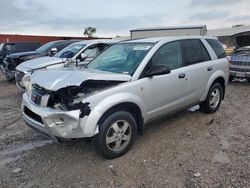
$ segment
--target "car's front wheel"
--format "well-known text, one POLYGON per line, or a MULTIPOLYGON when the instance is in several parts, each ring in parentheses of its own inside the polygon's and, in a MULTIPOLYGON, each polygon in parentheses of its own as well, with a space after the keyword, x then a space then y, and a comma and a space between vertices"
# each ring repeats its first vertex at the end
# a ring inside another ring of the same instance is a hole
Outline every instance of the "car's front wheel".
POLYGON ((231 76, 229 76, 229 82, 232 82, 234 78, 231 76))
POLYGON ((214 83, 210 89, 207 96, 206 100, 200 105, 202 110, 206 113, 215 113, 218 109, 220 106, 223 96, 223 89, 220 83, 214 83))
POLYGON ((119 111, 110 114, 100 122, 99 127, 99 134, 97 134, 94 138, 94 142, 96 150, 101 154, 104 158, 111 159, 119 157, 123 155, 130 149, 134 142, 136 135, 136 122, 134 118, 129 112, 123 111, 119 111))

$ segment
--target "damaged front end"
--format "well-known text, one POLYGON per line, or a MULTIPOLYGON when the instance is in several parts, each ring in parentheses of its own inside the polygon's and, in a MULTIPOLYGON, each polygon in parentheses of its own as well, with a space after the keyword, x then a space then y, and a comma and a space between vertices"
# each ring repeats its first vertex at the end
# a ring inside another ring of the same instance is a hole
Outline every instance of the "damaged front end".
POLYGON ((89 115, 91 110, 90 111, 89 103, 82 103, 82 100, 87 97, 91 95, 99 92, 103 90, 119 84, 123 82, 124 81, 115 81, 95 80, 86 80, 79 86, 68 86, 60 89, 56 91, 48 91, 33 83, 31 97, 32 102, 40 106, 53 108, 54 109, 65 111, 80 110, 81 114, 80 112, 79 118, 82 118, 89 115))
POLYGON ((32 74, 30 83, 28 88, 23 96, 22 108, 23 118, 26 122, 29 125, 40 132, 44 132, 51 137, 68 138, 66 139, 76 138, 91 137, 96 134, 96 124, 86 130, 88 122, 92 121, 88 118, 99 117, 97 112, 95 110, 96 104, 91 100, 93 100, 92 96, 99 93, 114 87, 120 84, 130 81, 131 76, 104 72, 87 70, 73 70, 59 70, 37 71, 32 74))

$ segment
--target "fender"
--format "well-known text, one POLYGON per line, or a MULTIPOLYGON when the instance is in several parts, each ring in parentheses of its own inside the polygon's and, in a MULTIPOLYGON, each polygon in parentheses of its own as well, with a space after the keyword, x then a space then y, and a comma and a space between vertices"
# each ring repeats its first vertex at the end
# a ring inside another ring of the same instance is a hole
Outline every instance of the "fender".
POLYGON ((111 108, 116 105, 126 102, 134 103, 135 104, 140 108, 142 115, 143 118, 146 117, 146 109, 145 105, 142 100, 137 96, 133 94, 125 92, 121 93, 118 93, 110 96, 101 101, 95 108, 91 110, 91 112, 87 118, 82 119, 81 124, 81 126, 85 135, 94 135, 98 133, 97 130, 98 122, 104 113, 111 108))
POLYGON ((224 72, 220 70, 219 70, 215 72, 214 72, 210 78, 207 84, 203 95, 200 101, 205 101, 210 88, 211 88, 212 85, 215 80, 220 77, 224 78, 225 82, 226 85, 226 76, 224 72))

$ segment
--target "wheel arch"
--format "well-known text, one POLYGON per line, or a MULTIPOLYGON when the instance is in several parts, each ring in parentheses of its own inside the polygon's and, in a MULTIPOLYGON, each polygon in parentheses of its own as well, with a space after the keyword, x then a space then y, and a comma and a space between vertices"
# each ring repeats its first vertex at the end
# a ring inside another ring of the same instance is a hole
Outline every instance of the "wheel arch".
POLYGON ((101 117, 98 122, 98 126, 99 125, 111 114, 117 111, 123 111, 121 110, 128 112, 134 117, 137 124, 137 134, 142 135, 143 135, 143 125, 144 123, 142 113, 140 107, 136 104, 132 102, 122 102, 124 103, 115 104, 117 105, 113 106, 106 111, 101 117))
POLYGON ((83 129, 85 134, 90 135, 94 135, 98 133, 99 131, 99 125, 102 120, 110 113, 121 109, 130 112, 134 117, 137 123, 137 133, 140 135, 144 134, 143 133, 143 126, 146 116, 146 109, 145 105, 142 100, 139 96, 129 93, 118 93, 120 94, 115 94, 108 97, 103 100, 99 103, 92 109, 90 114, 83 123, 83 129))
POLYGON ((219 72, 214 73, 210 78, 205 89, 205 91, 201 99, 201 101, 205 101, 208 94, 210 88, 211 88, 213 84, 217 82, 220 83, 223 89, 223 93, 222 100, 224 100, 225 92, 226 81, 226 77, 224 73, 221 71, 217 71, 219 72))

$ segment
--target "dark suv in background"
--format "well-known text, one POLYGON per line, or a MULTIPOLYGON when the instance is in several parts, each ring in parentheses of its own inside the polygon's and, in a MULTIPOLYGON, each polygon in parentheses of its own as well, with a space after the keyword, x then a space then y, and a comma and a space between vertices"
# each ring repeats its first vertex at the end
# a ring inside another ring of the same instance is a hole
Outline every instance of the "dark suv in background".
POLYGON ((7 81, 11 81, 14 80, 15 76, 15 68, 20 64, 25 61, 41 57, 46 56, 52 56, 56 54, 56 53, 60 51, 64 48, 73 43, 79 41, 77 40, 61 40, 59 41, 55 41, 49 42, 45 44, 39 48, 34 51, 22 52, 18 53, 14 53, 9 55, 4 59, 2 68, 7 81))
POLYGON ((40 47, 41 46, 40 43, 36 42, 9 42, 7 43, 0 43, 0 64, 2 65, 4 59, 7 55, 19 52, 25 52, 34 50, 40 47))

